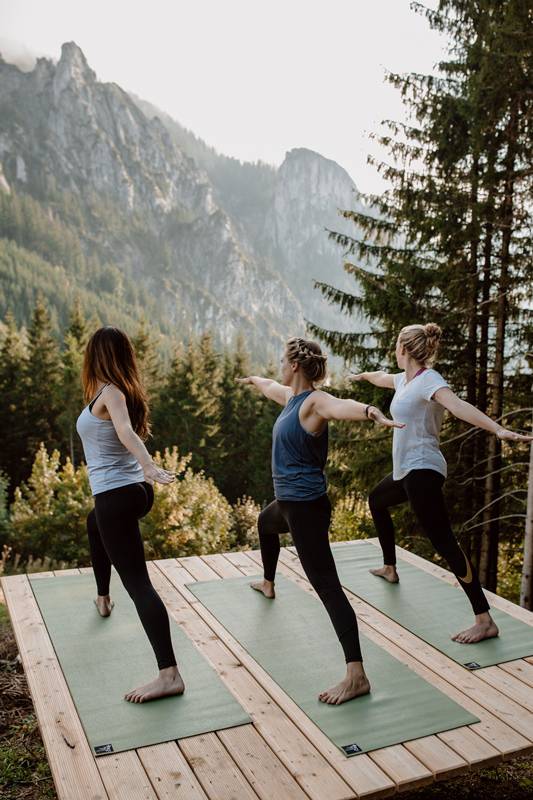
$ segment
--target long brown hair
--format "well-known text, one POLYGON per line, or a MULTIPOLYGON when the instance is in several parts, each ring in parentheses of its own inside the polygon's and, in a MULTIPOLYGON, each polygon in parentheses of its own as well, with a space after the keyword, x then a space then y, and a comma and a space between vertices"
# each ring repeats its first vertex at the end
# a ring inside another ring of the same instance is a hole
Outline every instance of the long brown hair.
POLYGON ((151 432, 147 399, 146 393, 140 377, 132 344, 126 333, 114 326, 105 326, 100 328, 90 337, 85 350, 82 374, 82 384, 85 403, 89 403, 96 393, 99 382, 112 383, 124 393, 132 427, 141 439, 146 440, 151 432))

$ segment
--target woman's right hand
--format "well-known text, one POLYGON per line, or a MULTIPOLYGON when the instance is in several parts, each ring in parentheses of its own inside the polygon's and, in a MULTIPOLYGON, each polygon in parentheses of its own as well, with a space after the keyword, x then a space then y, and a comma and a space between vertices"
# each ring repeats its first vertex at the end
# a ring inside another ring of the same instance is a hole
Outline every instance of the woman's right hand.
POLYGON ((157 466, 153 461, 150 461, 142 465, 145 479, 146 482, 152 485, 156 482, 164 484, 172 483, 176 478, 176 474, 157 466))
POLYGON ((368 376, 367 378, 368 373, 364 372, 360 373, 351 373, 348 377, 349 380, 356 381, 361 381, 368 380, 368 376))
POLYGON ((241 378, 236 378, 236 381, 240 383, 247 384, 252 384, 253 382, 252 378, 250 377, 243 377, 241 378))

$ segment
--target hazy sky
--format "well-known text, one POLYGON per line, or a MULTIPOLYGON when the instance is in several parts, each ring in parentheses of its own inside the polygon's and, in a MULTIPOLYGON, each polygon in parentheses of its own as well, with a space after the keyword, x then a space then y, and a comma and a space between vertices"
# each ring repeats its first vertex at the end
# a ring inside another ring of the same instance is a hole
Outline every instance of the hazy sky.
MULTIPOLYGON (((403 111, 398 92, 384 82, 384 70, 428 72, 442 55, 442 39, 429 28, 424 18, 410 10, 408 0, 197 0, 153 0, 146 2, 119 0, 0 0, 0 49, 4 54, 15 42, 36 53, 59 58, 61 43, 73 40, 81 47, 100 80, 115 82, 160 107, 221 152, 245 160, 260 160, 280 165, 286 151, 296 147, 308 147, 344 166, 362 191, 378 191, 384 186, 372 167, 366 165, 366 155, 376 148, 367 138, 383 118, 402 119, 403 111)), ((436 0, 431 0, 425 4, 435 8, 436 0)))

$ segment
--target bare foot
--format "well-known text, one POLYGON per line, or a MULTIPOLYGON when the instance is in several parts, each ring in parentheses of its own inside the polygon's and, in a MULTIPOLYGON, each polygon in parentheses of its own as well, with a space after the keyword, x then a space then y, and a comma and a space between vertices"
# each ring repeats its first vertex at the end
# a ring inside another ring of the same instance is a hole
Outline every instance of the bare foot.
POLYGON ((485 639, 497 637, 499 633, 498 628, 489 613, 487 612, 476 616, 475 624, 471 627, 451 637, 453 641, 461 643, 475 643, 485 639))
POLYGON ((140 703, 172 695, 179 695, 183 694, 185 687, 184 683, 177 667, 173 666, 161 670, 158 677, 153 681, 143 686, 136 688, 125 695, 124 699, 136 703, 140 703))
POLYGON ((96 599, 93 601, 99 613, 103 617, 108 617, 111 613, 111 611, 114 606, 114 602, 110 600, 110 596, 108 595, 102 596, 98 595, 96 599))
POLYGON ((353 668, 353 664, 347 665, 347 671, 346 678, 338 684, 323 692, 319 696, 319 700, 328 704, 341 704, 352 699, 369 693, 371 688, 367 677, 360 662, 358 662, 358 667, 353 668))
POLYGON ((381 568, 368 570, 373 574, 377 576, 382 577, 386 580, 391 583, 399 583, 399 577, 397 573, 395 565, 386 565, 381 568))
POLYGON ((264 594, 264 596, 270 599, 274 599, 275 597, 274 582, 265 580, 255 583, 249 583, 250 587, 264 594))

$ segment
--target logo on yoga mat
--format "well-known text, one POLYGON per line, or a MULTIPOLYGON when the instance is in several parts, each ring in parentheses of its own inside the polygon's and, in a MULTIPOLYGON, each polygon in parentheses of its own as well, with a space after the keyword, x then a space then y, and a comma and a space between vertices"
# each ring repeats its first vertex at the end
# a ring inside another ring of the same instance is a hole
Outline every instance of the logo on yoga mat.
POLYGON ((113 752, 113 747, 111 743, 107 744, 101 745, 95 746, 94 749, 96 755, 104 754, 113 752))
POLYGON ((357 753, 362 752, 362 748, 358 745, 355 742, 351 744, 344 746, 342 746, 342 748, 346 754, 347 755, 351 755, 357 753))
POLYGON ((478 669, 482 666, 479 663, 475 662, 467 662, 463 665, 466 666, 468 669, 473 670, 478 669))

